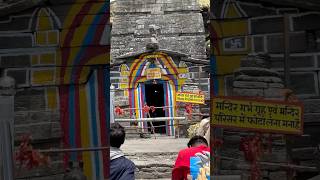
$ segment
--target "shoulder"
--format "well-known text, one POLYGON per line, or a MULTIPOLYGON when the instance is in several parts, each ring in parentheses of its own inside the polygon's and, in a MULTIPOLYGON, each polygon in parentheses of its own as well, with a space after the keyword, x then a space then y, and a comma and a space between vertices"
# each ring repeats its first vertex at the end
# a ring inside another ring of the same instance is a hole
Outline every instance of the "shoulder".
POLYGON ((124 162, 123 162, 125 166, 129 169, 135 169, 135 165, 134 162, 125 157, 124 158, 124 162))
POLYGON ((122 157, 115 159, 110 162, 110 168, 115 168, 119 170, 121 169, 124 170, 132 170, 134 171, 136 166, 135 165, 133 162, 125 157, 122 157))
POLYGON ((178 154, 181 155, 182 155, 190 151, 190 148, 186 148, 181 150, 180 150, 178 154))

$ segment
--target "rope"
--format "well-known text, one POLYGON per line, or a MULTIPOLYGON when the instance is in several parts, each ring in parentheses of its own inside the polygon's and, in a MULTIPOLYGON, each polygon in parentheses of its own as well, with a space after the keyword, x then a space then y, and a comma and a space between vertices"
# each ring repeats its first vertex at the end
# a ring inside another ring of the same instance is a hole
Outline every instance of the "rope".
POLYGON ((53 149, 43 150, 39 150, 39 153, 58 153, 73 152, 77 152, 92 151, 99 151, 108 150, 111 148, 107 147, 90 147, 88 148, 78 148, 62 149, 53 149))

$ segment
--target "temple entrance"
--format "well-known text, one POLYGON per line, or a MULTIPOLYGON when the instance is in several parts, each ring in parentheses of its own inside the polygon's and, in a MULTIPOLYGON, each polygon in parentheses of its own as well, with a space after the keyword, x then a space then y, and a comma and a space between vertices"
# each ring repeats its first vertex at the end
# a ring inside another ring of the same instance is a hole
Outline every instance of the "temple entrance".
MULTIPOLYGON (((164 99, 164 89, 163 84, 145 84, 145 94, 146 102, 148 106, 162 107, 165 106, 164 99)), ((166 126, 165 128, 166 122, 162 121, 164 122, 153 122, 153 126, 162 126, 160 127, 156 127, 155 130, 156 133, 165 134, 166 132, 166 126)), ((151 111, 149 112, 151 117, 165 117, 165 111, 162 109, 164 108, 156 108, 154 112, 151 111)), ((149 131, 151 131, 151 124, 148 122, 149 131)))

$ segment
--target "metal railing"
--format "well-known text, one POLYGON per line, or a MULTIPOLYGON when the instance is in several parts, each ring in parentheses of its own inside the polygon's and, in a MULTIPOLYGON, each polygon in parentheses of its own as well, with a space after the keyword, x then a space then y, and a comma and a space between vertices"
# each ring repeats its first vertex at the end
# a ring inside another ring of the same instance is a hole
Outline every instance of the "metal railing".
MULTIPOLYGON (((161 122, 171 120, 177 120, 176 124, 178 124, 176 127, 176 129, 178 133, 176 133, 176 137, 179 138, 180 136, 179 131, 179 121, 182 120, 186 120, 186 117, 157 117, 153 118, 149 117, 150 118, 135 118, 137 119, 131 118, 115 119, 115 122, 150 122, 151 127, 151 131, 154 135, 155 139, 156 138, 155 133, 155 128, 161 128, 158 126, 154 127, 152 122, 161 122)), ((148 128, 140 128, 143 129, 150 129, 148 128)), ((168 126, 167 124, 165 127, 168 126)))

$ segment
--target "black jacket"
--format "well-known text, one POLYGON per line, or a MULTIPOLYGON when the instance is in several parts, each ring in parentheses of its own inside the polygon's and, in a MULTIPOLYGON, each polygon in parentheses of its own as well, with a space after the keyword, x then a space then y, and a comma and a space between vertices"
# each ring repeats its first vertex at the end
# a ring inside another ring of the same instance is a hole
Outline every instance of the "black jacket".
POLYGON ((133 180, 135 179, 134 175, 135 169, 135 164, 131 161, 123 156, 121 157, 120 157, 110 161, 110 180, 133 180))

